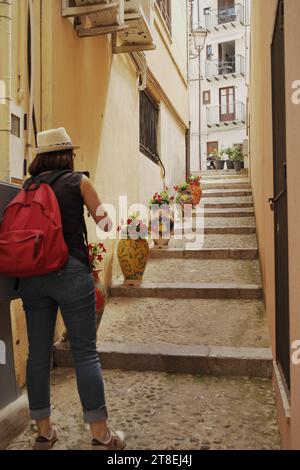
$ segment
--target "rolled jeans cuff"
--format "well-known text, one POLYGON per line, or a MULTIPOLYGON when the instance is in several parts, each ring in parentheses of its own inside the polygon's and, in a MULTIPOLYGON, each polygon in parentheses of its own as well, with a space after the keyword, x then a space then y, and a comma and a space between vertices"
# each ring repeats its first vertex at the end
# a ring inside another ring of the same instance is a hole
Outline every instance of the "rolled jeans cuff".
POLYGON ((30 415, 32 420, 38 421, 49 418, 51 415, 51 406, 49 406, 49 407, 37 410, 30 410, 30 415))
POLYGON ((105 405, 104 405, 95 410, 89 411, 85 411, 84 409, 84 422, 87 424, 92 424, 101 421, 106 421, 108 417, 107 409, 105 405))

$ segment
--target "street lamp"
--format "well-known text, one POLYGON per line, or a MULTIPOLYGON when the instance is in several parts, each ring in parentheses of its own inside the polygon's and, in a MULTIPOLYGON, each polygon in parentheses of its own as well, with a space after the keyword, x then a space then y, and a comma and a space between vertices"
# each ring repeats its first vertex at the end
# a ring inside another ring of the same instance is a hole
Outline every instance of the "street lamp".
POLYGON ((194 54, 191 50, 191 59, 198 59, 198 77, 199 99, 199 131, 198 129, 199 135, 199 166, 200 170, 202 169, 201 146, 201 131, 202 133, 201 124, 202 95, 201 84, 201 54, 205 46, 206 41, 208 34, 207 29, 199 25, 198 27, 192 30, 193 48, 196 53, 194 54))
POLYGON ((208 33, 207 29, 202 27, 202 26, 197 27, 199 28, 194 29, 192 33, 194 41, 194 45, 196 52, 197 50, 197 54, 194 58, 199 57, 203 49, 204 48, 208 33))

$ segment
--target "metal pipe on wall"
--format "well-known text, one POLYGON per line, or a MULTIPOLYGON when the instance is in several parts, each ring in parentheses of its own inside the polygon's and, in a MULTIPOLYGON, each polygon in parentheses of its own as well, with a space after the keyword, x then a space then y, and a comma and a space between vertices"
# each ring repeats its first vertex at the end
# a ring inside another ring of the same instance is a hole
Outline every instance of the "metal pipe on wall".
POLYGON ((11 49, 12 39, 12 19, 11 0, 0 0, 0 42, 1 46, 0 63, 0 69, 1 73, 0 78, 0 180, 7 182, 10 182, 10 144, 11 122, 11 115, 10 111, 12 79, 11 49))

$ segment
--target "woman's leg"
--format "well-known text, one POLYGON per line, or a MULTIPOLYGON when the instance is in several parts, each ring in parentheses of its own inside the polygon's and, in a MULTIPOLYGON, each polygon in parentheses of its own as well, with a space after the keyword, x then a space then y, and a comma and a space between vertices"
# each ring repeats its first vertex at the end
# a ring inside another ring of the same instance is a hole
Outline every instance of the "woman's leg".
POLYGON ((76 372, 78 390, 82 404, 85 422, 91 425, 93 437, 101 440, 105 439, 107 431, 107 413, 105 401, 104 387, 101 368, 96 346, 96 324, 95 291, 93 280, 87 268, 78 261, 71 258, 69 262, 62 272, 60 283, 61 287, 59 297, 59 302, 63 318, 68 332, 68 336, 73 354, 76 372))
POLYGON ((39 436, 48 436, 51 431, 50 414, 51 414, 50 395, 50 373, 53 339, 58 308, 57 303, 48 297, 42 297, 43 291, 40 286, 36 285, 37 279, 27 279, 21 281, 21 295, 26 316, 27 327, 29 346, 29 354, 27 364, 27 383, 28 395, 31 418, 37 421, 38 429, 39 436))

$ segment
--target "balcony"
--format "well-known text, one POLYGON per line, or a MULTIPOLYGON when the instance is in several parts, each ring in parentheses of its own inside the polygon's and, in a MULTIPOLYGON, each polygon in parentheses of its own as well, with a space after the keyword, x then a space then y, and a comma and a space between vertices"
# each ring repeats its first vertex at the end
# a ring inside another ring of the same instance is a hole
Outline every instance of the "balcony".
POLYGON ((239 54, 234 56, 230 57, 225 61, 221 61, 217 59, 213 60, 208 60, 206 63, 206 79, 210 82, 214 80, 217 81, 224 79, 225 81, 229 78, 236 78, 240 76, 243 77, 245 76, 245 58, 239 54))
POLYGON ((113 51, 116 53, 137 52, 142 51, 152 50, 156 49, 152 30, 153 16, 153 0, 125 0, 125 24, 128 28, 118 34, 118 38, 114 37, 113 51))
POLYGON ((153 0, 62 0, 62 16, 67 17, 74 18, 74 25, 78 35, 80 38, 102 35, 113 34, 113 49, 114 53, 120 53, 135 52, 155 49, 152 31, 151 29, 153 10, 153 0))
POLYGON ((226 30, 230 27, 235 28, 239 24, 245 25, 245 15, 244 6, 240 4, 235 4, 230 7, 226 7, 214 10, 209 10, 205 15, 205 25, 208 31, 216 30, 217 31, 224 29, 226 30))
POLYGON ((245 104, 239 101, 236 101, 231 104, 230 109, 228 109, 219 105, 215 106, 207 106, 207 128, 226 128, 230 127, 232 128, 239 127, 245 125, 246 121, 246 117, 245 104))

